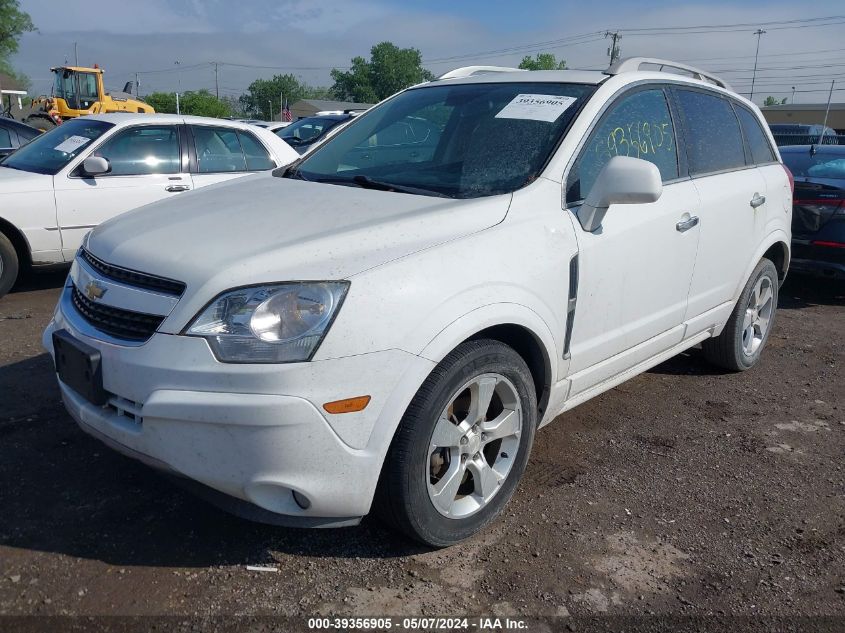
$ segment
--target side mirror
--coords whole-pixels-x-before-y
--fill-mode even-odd
[[[98,156],[90,156],[83,161],[83,170],[85,175],[94,176],[108,173],[111,169],[109,162],[106,158]]]
[[[611,158],[601,171],[577,214],[579,220],[584,230],[591,232],[599,228],[610,205],[615,204],[625,204],[648,203],[657,201],[662,193],[662,181],[658,168],[652,163],[641,159],[623,156],[616,156]]]

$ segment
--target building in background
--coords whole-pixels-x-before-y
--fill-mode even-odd
[[[369,109],[374,104],[312,99],[304,99],[293,103],[289,108],[292,120],[295,121],[300,118],[314,116],[317,112],[330,111],[361,110]]]
[[[768,124],[823,124],[827,107],[827,103],[816,103],[814,104],[787,104],[761,107],[762,112]],[[827,119],[827,127],[833,128],[840,135],[845,134],[845,103],[831,103]]]

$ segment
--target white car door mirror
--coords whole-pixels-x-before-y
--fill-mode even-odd
[[[584,230],[591,232],[599,228],[610,205],[619,204],[649,203],[657,201],[662,193],[662,180],[658,168],[652,163],[642,159],[623,156],[613,156],[601,171],[577,214],[579,220]]]
[[[108,173],[111,169],[109,162],[106,158],[98,156],[90,156],[83,161],[83,170],[85,175],[92,176],[100,175]]]

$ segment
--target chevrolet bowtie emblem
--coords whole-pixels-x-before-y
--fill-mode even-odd
[[[99,300],[104,296],[108,289],[104,286],[95,281],[91,280],[84,288],[84,293],[88,299],[93,300]]]

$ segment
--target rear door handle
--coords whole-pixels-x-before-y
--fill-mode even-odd
[[[187,185],[169,185],[165,187],[165,191],[172,192],[180,192],[189,190],[191,188]]]
[[[676,230],[680,232],[685,232],[699,224],[699,216],[693,216],[688,219],[683,221],[679,221],[676,225]]]
[[[750,202],[750,206],[753,208],[756,208],[762,205],[766,202],[766,197],[757,193],[755,193]]]

